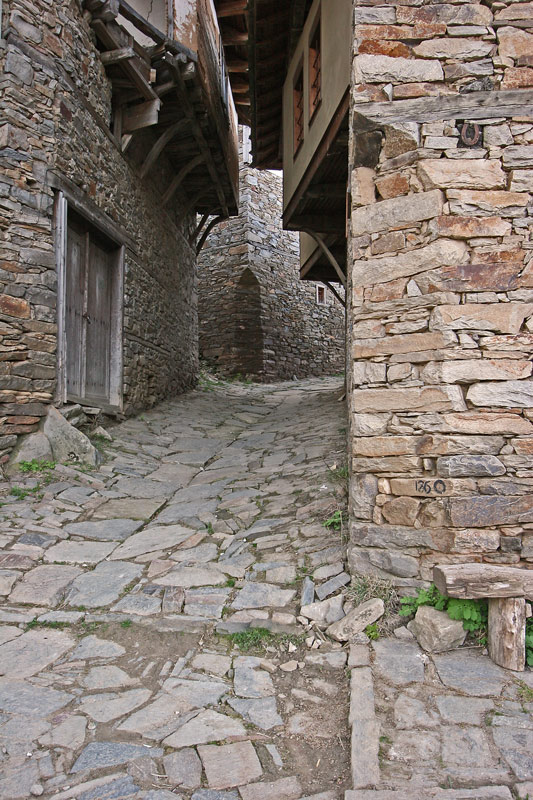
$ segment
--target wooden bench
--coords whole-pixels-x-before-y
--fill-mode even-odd
[[[529,605],[525,600],[533,598],[533,570],[520,569],[511,567],[471,563],[465,564],[435,566],[433,573],[435,586],[445,596],[463,599],[488,599],[488,649],[491,659],[497,664],[510,670],[521,671],[525,670],[525,640],[526,618],[529,614]]]

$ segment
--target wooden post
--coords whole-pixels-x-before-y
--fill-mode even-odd
[[[525,639],[526,603],[523,597],[510,598],[489,598],[488,603],[489,608],[488,617],[488,648],[491,659],[497,664],[507,669],[518,671],[525,671]]]

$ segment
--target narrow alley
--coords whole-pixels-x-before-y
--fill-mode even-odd
[[[533,683],[530,672],[517,674],[497,667],[475,645],[445,653],[423,653],[403,620],[388,606],[382,627],[352,636],[345,645],[324,632],[364,598],[356,595],[357,582],[369,581],[370,597],[391,586],[345,573],[345,416],[341,378],[325,378],[270,385],[218,382],[205,376],[197,389],[109,429],[113,440],[95,437],[103,454],[99,468],[41,463],[34,473],[29,462],[1,488],[0,619],[0,797],[4,800],[41,796],[56,800],[456,800],[510,800],[531,793]]]
[[[343,481],[333,479],[343,459],[345,428],[340,379],[319,379],[275,386],[224,384],[224,389],[207,379],[200,388],[110,429],[115,439],[103,443],[104,463],[91,473],[59,465],[46,476],[16,476],[16,493],[3,496],[0,565],[0,593],[6,598],[0,613],[0,745],[0,796],[5,799],[44,794],[58,798],[182,798],[232,800],[238,794],[206,791],[284,779],[260,797],[297,797],[349,786],[349,763],[347,655],[337,643],[308,648],[303,639],[314,636],[297,623],[302,582],[309,572],[322,581],[343,572],[342,532],[321,525],[345,505]],[[340,594],[332,605],[332,621],[343,614]],[[345,575],[334,585],[323,583],[325,597],[341,588]],[[258,797],[255,786],[242,797]],[[337,791],[319,797],[337,798]]]

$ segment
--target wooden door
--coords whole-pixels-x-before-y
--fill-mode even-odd
[[[66,341],[66,373],[67,399],[99,404],[110,404],[112,328],[112,302],[113,284],[117,267],[118,249],[105,241],[92,229],[76,217],[69,218],[67,236],[65,325]]]
[[[109,402],[111,341],[111,309],[113,254],[95,241],[91,240],[89,247],[89,266],[87,288],[86,347],[86,373],[85,398]]]
[[[79,225],[69,221],[67,237],[66,266],[66,318],[65,323],[66,347],[66,373],[67,395],[78,397],[82,397],[83,390],[84,356],[85,349],[84,340],[85,287],[86,267],[86,245],[87,233]]]

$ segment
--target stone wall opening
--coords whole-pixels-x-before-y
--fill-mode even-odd
[[[247,267],[242,274],[235,288],[233,303],[229,318],[233,324],[234,373],[249,374],[261,374],[263,367],[263,357],[264,337],[261,319],[262,304],[261,297],[261,287],[257,279],[251,270]]]

